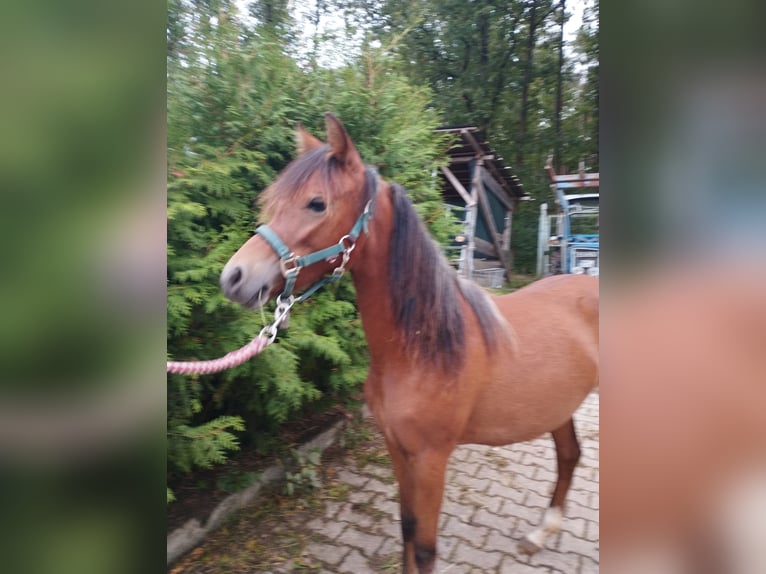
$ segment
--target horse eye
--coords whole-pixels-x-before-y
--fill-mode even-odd
[[[319,213],[325,211],[326,205],[323,199],[319,198],[314,198],[308,203],[307,208],[315,212]]]

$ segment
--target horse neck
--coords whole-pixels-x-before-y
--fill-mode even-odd
[[[352,268],[351,273],[357,296],[357,303],[373,364],[379,364],[386,354],[393,353],[402,354],[402,344],[400,338],[396,336],[396,330],[394,325],[389,282],[389,249],[390,239],[393,228],[393,212],[389,185],[382,183],[376,201],[374,216],[370,220],[369,233],[364,239],[364,243],[354,255],[356,259]]]

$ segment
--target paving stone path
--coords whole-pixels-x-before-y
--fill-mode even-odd
[[[598,572],[599,541],[599,439],[598,422],[599,394],[592,392],[574,416],[582,453],[569,493],[561,532],[548,540],[546,548],[530,557],[516,551],[516,542],[539,523],[548,504],[556,476],[555,450],[550,436],[507,447],[461,446],[454,452],[449,464],[439,531],[437,573],[454,574],[484,573],[519,574],[529,573],[594,574]],[[348,494],[343,500],[325,499],[320,510],[302,520],[300,527],[305,533],[298,561],[267,570],[272,573],[309,571],[324,574],[398,573],[401,544],[397,489],[390,466],[373,462],[360,469],[348,460],[341,460],[332,471],[337,485],[343,486]]]
[[[569,493],[562,532],[548,542],[547,549],[527,558],[516,551],[516,541],[538,524],[546,507],[556,476],[555,451],[551,437],[543,437],[530,442],[506,447],[461,446],[454,452],[449,465],[440,525],[438,572],[453,574],[494,572],[501,573],[552,572],[566,574],[598,573],[598,419],[599,395],[594,391],[574,416],[583,454]],[[324,516],[317,518],[307,526],[328,537],[325,542],[312,542],[304,551],[331,567],[328,572],[349,573],[375,572],[381,557],[398,559],[401,545],[398,518],[398,506],[394,501],[395,485],[379,480],[390,476],[375,476],[380,470],[373,467],[360,472],[345,468],[337,477],[352,486],[354,491],[347,502],[328,507]],[[385,520],[374,521],[369,514],[356,511],[354,508],[373,508],[385,514]]]

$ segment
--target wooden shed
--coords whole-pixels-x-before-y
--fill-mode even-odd
[[[454,216],[464,222],[464,232],[454,242],[449,254],[461,274],[469,278],[477,279],[486,286],[495,287],[502,282],[503,276],[510,279],[512,263],[511,233],[513,212],[517,205],[526,195],[519,180],[488,143],[482,131],[473,126],[440,127],[436,132],[453,134],[457,140],[449,152],[449,166],[441,168],[443,199],[451,207]]]

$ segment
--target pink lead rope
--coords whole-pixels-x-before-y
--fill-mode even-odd
[[[167,373],[184,374],[210,374],[240,365],[261,352],[274,341],[277,335],[277,328],[281,325],[286,327],[286,320],[289,316],[290,309],[297,300],[292,296],[283,301],[277,298],[277,307],[274,313],[274,322],[262,329],[258,336],[244,346],[217,359],[202,361],[167,361]]]
[[[271,343],[271,339],[260,334],[240,349],[230,352],[223,357],[211,360],[182,362],[180,361],[167,361],[167,372],[179,374],[208,374],[217,372],[240,365],[251,358],[258,354]]]

